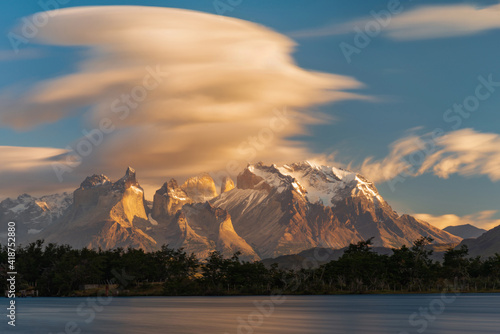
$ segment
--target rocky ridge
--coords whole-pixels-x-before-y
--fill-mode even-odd
[[[135,171],[129,167],[123,177],[115,182],[103,175],[92,175],[84,180],[63,212],[54,213],[51,223],[44,226],[36,236],[51,242],[68,243],[76,247],[112,248],[119,247],[137,247],[152,251],[165,244],[175,248],[182,247],[188,252],[203,258],[216,249],[227,256],[240,251],[243,259],[253,260],[297,253],[316,247],[341,249],[350,243],[374,237],[374,244],[378,247],[397,247],[410,244],[421,236],[431,236],[438,243],[459,243],[461,239],[408,215],[398,215],[381,196],[374,185],[359,174],[338,168],[319,165],[307,161],[282,166],[258,164],[249,165],[238,175],[236,183],[229,177],[222,178],[219,194],[212,177],[208,174],[202,174],[188,179],[180,186],[175,179],[168,180],[155,193],[153,202],[148,206],[144,198],[144,192],[137,179]],[[0,215],[15,208],[13,200],[5,200]]]

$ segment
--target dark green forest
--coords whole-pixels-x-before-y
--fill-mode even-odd
[[[208,259],[202,261],[180,249],[176,250],[164,245],[160,251],[147,253],[139,249],[122,249],[104,250],[74,249],[67,245],[45,244],[42,240],[17,248],[16,256],[17,286],[18,291],[37,291],[39,296],[77,296],[103,293],[103,289],[107,284],[110,293],[122,295],[244,295],[291,294],[388,293],[440,292],[446,289],[453,289],[464,292],[493,291],[500,289],[500,253],[487,259],[469,258],[467,248],[449,249],[444,255],[444,260],[440,262],[429,259],[432,252],[425,247],[432,239],[423,238],[414,242],[413,246],[394,249],[392,255],[380,255],[371,250],[371,240],[350,245],[339,259],[312,269],[291,270],[278,268],[278,264],[267,267],[260,262],[248,262],[240,261],[238,252],[231,258],[223,258],[219,252],[213,252]],[[0,253],[0,286],[6,290],[8,248],[2,247]],[[86,289],[85,285],[94,285],[95,289]]]

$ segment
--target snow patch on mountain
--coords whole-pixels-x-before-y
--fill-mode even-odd
[[[382,198],[378,193],[374,185],[363,177],[357,173],[334,167],[319,165],[307,161],[303,162],[284,165],[280,167],[275,165],[269,166],[265,166],[261,163],[247,166],[248,171],[261,178],[262,182],[254,186],[257,188],[264,182],[280,193],[287,189],[293,188],[301,195],[305,197],[310,203],[319,203],[329,206],[335,206],[336,202],[340,201],[349,196],[363,196],[376,203],[383,202]]]
[[[27,206],[27,203],[23,203],[23,202],[13,207],[8,209],[10,211],[14,213],[18,213],[23,211],[26,210]]]
[[[141,194],[143,193],[142,189],[139,188],[135,186],[131,186],[130,188],[137,194]]]
[[[275,169],[276,165],[271,166],[275,168],[266,167],[260,164],[256,165],[249,165],[247,168],[250,172],[259,177],[263,179],[263,181],[255,186],[257,189],[261,184],[263,182],[267,183],[270,186],[277,189],[278,192],[283,192],[289,185],[291,180],[284,175],[280,173]]]
[[[41,230],[33,229],[28,229],[28,234],[32,235],[33,234],[37,234],[41,232],[43,230],[39,229]]]
[[[48,224],[60,217],[71,204],[73,200],[73,195],[66,193],[48,195],[37,198],[26,194],[21,195],[16,199],[12,199],[8,198],[0,203],[0,209],[5,213],[3,214],[13,220],[25,221],[29,214],[29,222],[24,223],[39,223],[43,221]]]

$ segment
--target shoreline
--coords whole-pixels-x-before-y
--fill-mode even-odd
[[[494,290],[462,291],[447,290],[446,292],[442,290],[418,291],[404,291],[400,292],[388,291],[347,292],[339,292],[316,294],[301,293],[265,294],[204,294],[182,295],[149,294],[127,293],[109,294],[108,297],[118,298],[131,297],[252,297],[266,297],[279,295],[284,296],[345,296],[350,295],[354,296],[369,295],[435,295],[445,293],[455,293],[459,295],[464,294],[500,294],[500,289]],[[79,293],[66,296],[41,296],[35,297],[31,296],[21,297],[16,297],[16,299],[59,298],[74,298],[97,297],[106,297],[104,292],[100,291],[89,293],[83,293]]]

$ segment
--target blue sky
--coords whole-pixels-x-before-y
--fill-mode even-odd
[[[488,134],[488,145],[494,146],[500,131],[500,88],[492,93],[457,127],[443,119],[446,110],[475,93],[480,76],[500,81],[499,48],[500,25],[493,23],[481,25],[488,17],[472,22],[467,21],[469,16],[460,16],[460,5],[480,12],[497,5],[498,1],[400,1],[401,12],[391,16],[391,22],[372,37],[367,46],[359,49],[348,62],[340,47],[344,43],[355,46],[356,28],[374,20],[370,13],[388,10],[388,1],[323,1],[309,2],[302,0],[251,1],[243,0],[223,15],[260,24],[294,40],[297,44],[292,55],[298,66],[306,70],[337,74],[357,80],[364,86],[343,89],[369,98],[344,99],[322,104],[312,104],[308,109],[330,116],[330,121],[319,124],[306,124],[307,134],[300,132],[287,134],[287,139],[297,140],[312,156],[335,154],[334,161],[361,170],[366,157],[373,157],[372,161],[391,163],[391,145],[410,136],[421,138],[438,127],[451,135],[445,143],[440,143],[442,163],[434,161],[432,167],[418,175],[409,176],[392,188],[385,179],[376,180],[378,189],[387,201],[399,212],[426,214],[427,219],[439,226],[440,220],[455,224],[466,222],[487,226],[495,224],[500,217],[497,211],[500,188],[496,172],[481,166],[496,163],[494,147],[479,157],[474,156],[474,148],[465,151],[455,147],[456,139],[472,142],[482,134]],[[3,5],[0,15],[0,30],[5,37],[0,39],[0,112],[9,112],[11,102],[2,103],[14,93],[23,95],[35,84],[77,71],[86,55],[86,48],[78,46],[57,46],[33,40],[22,46],[19,54],[15,54],[7,37],[20,23],[22,18],[44,10],[35,2],[16,2]],[[88,127],[88,107],[82,107],[79,111],[51,123],[43,123],[20,129],[5,123],[0,129],[0,146],[44,147],[62,149],[82,136],[81,131]],[[60,7],[114,5],[135,5],[184,8],[217,15],[217,9],[212,1],[71,1]],[[425,21],[439,5],[446,5],[450,14],[449,29],[441,32],[432,29],[433,22]],[[121,172],[103,165],[103,171],[117,178]],[[465,162],[455,170],[448,165],[461,159]],[[413,16],[422,21],[416,26],[408,25]],[[422,33],[416,37],[411,34],[422,29]],[[179,174],[174,168],[165,173]],[[422,8],[429,11],[417,15]]]

